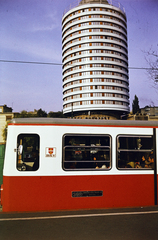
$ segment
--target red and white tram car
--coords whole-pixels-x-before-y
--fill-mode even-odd
[[[89,209],[121,207],[148,206],[157,204],[157,181],[158,137],[158,122],[154,121],[127,121],[95,120],[87,119],[83,120],[75,119],[71,119],[31,118],[27,119],[13,119],[8,127],[8,132],[4,165],[3,176],[3,184],[1,187],[1,199],[4,212],[23,211],[42,211],[80,209]]]

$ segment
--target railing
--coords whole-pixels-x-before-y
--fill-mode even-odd
[[[117,7],[122,11],[125,13],[125,9],[122,4],[119,4],[121,3],[115,0],[107,0],[110,6],[111,5]],[[63,16],[70,10],[80,5],[81,0],[78,0],[74,1],[74,2],[70,4],[70,6],[65,9],[63,15]],[[92,2],[92,0],[86,0],[85,4],[91,4]],[[103,3],[102,0],[99,0],[98,0],[98,2],[96,2],[96,4],[99,3],[99,2],[100,1],[100,5],[101,4]],[[94,5],[95,2],[93,2]]]

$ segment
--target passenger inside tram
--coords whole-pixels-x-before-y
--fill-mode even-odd
[[[154,169],[154,158],[153,154],[149,154],[151,155],[145,156],[143,155],[140,162],[133,162],[135,161],[131,162],[128,162],[126,166],[124,167],[127,168],[149,168]]]

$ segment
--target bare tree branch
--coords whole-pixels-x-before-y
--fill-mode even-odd
[[[145,58],[150,68],[151,69],[147,70],[148,76],[151,81],[152,87],[154,87],[157,91],[158,89],[158,52],[154,50],[153,51],[151,47],[150,50],[146,52],[144,52],[145,54]]]

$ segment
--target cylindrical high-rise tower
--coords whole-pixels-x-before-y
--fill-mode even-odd
[[[102,118],[119,118],[121,115],[129,112],[129,93],[128,70],[127,30],[126,20],[126,16],[124,11],[120,4],[116,7],[114,3],[110,4],[107,0],[83,0],[79,2],[78,6],[72,8],[64,14],[62,21],[62,36],[63,58],[63,112],[66,116],[91,117],[95,116]]]

